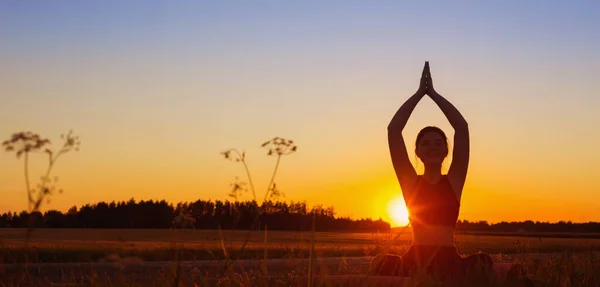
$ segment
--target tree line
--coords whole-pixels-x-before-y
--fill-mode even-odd
[[[0,227],[22,228],[31,226],[37,228],[112,228],[157,229],[180,228],[242,230],[267,228],[271,230],[302,231],[312,230],[314,218],[315,231],[380,232],[391,232],[391,224],[381,219],[375,220],[370,218],[356,219],[345,217],[337,217],[334,207],[325,207],[318,205],[309,208],[305,202],[266,201],[259,206],[256,201],[224,201],[198,200],[194,202],[182,202],[175,204],[164,201],[145,200],[137,201],[130,199],[129,201],[111,202],[101,202],[71,207],[66,213],[56,210],[50,210],[43,212],[6,212],[0,215]],[[583,233],[600,233],[600,222],[574,223],[570,221],[548,222],[533,221],[489,223],[485,221],[477,221],[459,220],[456,227],[458,232],[560,232]]]
[[[345,217],[336,217],[334,208],[317,205],[309,208],[305,202],[297,202],[265,201],[259,206],[256,201],[224,201],[198,200],[194,202],[182,202],[175,204],[164,201],[145,200],[137,201],[131,199],[126,202],[102,202],[71,207],[66,213],[56,210],[29,213],[25,211],[19,213],[7,212],[0,216],[0,226],[16,228],[28,227],[43,228],[111,228],[156,229],[180,228],[240,230],[261,229],[266,226],[269,230],[310,231],[313,227],[313,219],[316,231],[386,232],[390,232],[391,228],[390,224],[382,220],[362,219],[353,219]]]
[[[504,221],[496,223],[489,223],[486,221],[477,221],[471,222],[467,220],[459,220],[456,227],[457,231],[491,232],[507,232],[550,233],[562,233],[566,232],[573,233],[600,233],[600,222],[595,222],[575,223],[570,221],[546,222],[535,221],[530,220],[518,222],[508,222]]]

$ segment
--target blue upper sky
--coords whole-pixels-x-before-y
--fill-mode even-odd
[[[288,198],[331,204],[342,189],[356,200],[340,207],[341,213],[375,217],[383,199],[399,192],[389,161],[385,127],[400,104],[416,90],[423,62],[429,59],[437,90],[459,108],[471,125],[472,156],[462,215],[474,218],[509,218],[502,202],[523,202],[509,215],[521,218],[533,211],[525,203],[536,197],[549,200],[537,207],[540,211],[562,206],[564,190],[572,190],[571,203],[580,206],[574,218],[588,218],[594,208],[586,198],[597,191],[600,185],[588,177],[600,173],[598,145],[600,62],[600,1],[148,1],[4,1],[0,3],[0,135],[7,137],[13,132],[29,128],[51,138],[71,128],[82,136],[82,152],[66,160],[60,172],[67,191],[56,199],[57,207],[98,200],[138,198],[194,199],[200,197],[223,198],[235,169],[218,158],[218,152],[227,147],[252,147],[275,135],[289,137],[299,142],[301,152],[289,159],[288,171],[282,170],[280,187],[288,189]],[[435,105],[427,98],[416,110],[405,132],[411,144],[422,125],[436,124],[451,134],[451,128]],[[0,156],[0,195],[4,198],[22,189],[20,162],[4,152]],[[22,206],[22,197],[0,203],[0,209]],[[256,160],[257,173],[270,171],[272,162]],[[374,208],[362,209],[363,202],[371,202]],[[562,215],[575,211],[564,208]]]

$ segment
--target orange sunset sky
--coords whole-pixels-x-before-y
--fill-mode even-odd
[[[245,174],[242,166],[224,160],[219,152],[233,147],[245,150],[260,195],[265,189],[275,160],[258,146],[275,135],[296,141],[299,152],[283,159],[276,183],[288,200],[306,200],[308,204],[334,205],[339,216],[390,218],[389,203],[402,197],[389,157],[386,126],[396,110],[417,89],[423,62],[429,60],[436,89],[459,109],[470,124],[471,160],[459,218],[473,220],[600,221],[600,156],[599,111],[600,40],[597,36],[599,3],[583,0],[579,6],[553,0],[542,5],[517,1],[425,4],[406,2],[368,6],[366,2],[239,3],[235,5],[214,1],[168,3],[159,1],[78,3],[57,1],[32,3],[12,1],[0,3],[0,137],[7,140],[13,132],[31,130],[51,139],[57,148],[62,133],[72,129],[81,139],[81,151],[63,156],[54,172],[65,191],[44,207],[66,211],[70,206],[105,201],[136,199],[164,199],[173,202],[201,199],[228,199],[229,183]],[[22,162],[12,153],[0,152],[0,211],[27,209]],[[425,125],[438,125],[452,138],[453,130],[431,99],[425,97],[415,110],[404,132],[412,158],[416,133]],[[47,157],[35,154],[32,177],[36,180]]]

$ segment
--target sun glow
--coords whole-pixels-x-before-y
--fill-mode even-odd
[[[388,207],[388,211],[391,221],[392,227],[397,226],[403,226],[409,224],[409,213],[406,207],[404,199],[400,196],[390,200]]]

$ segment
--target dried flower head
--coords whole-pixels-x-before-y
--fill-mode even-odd
[[[287,139],[279,137],[275,137],[270,140],[263,143],[260,147],[268,148],[268,152],[267,155],[279,155],[277,156],[287,155],[297,151],[297,147],[292,140]]]
[[[283,196],[283,193],[277,190],[273,181],[278,168],[281,156],[288,155],[297,151],[297,147],[294,143],[294,141],[280,137],[275,137],[261,144],[261,148],[267,148],[268,150],[267,155],[277,155],[277,160],[271,181],[267,189],[267,195],[265,199],[270,198],[277,198]],[[246,156],[245,152],[241,152],[237,149],[231,148],[220,153],[226,160],[230,160],[236,162],[241,162],[246,170],[249,185],[255,199],[256,199],[256,194],[249,170],[246,160]],[[228,195],[236,199],[241,195],[241,191],[248,191],[240,183],[236,182],[231,184],[232,190]]]
[[[19,132],[12,135],[10,139],[4,141],[2,144],[7,152],[15,151],[18,159],[22,154],[41,150],[41,149],[50,144],[49,140],[41,137],[40,135],[27,131],[25,132]]]
[[[79,151],[80,141],[78,136],[74,136],[72,131],[70,131],[66,134],[61,134],[61,139],[65,140],[64,141],[63,148],[62,146],[61,151],[67,152],[72,150]]]
[[[271,200],[276,201],[280,200],[280,199],[285,197],[285,194],[277,188],[276,184],[274,181],[270,189],[269,190],[269,196]]]
[[[238,177],[236,177],[234,182],[229,185],[233,188],[232,189],[228,195],[230,197],[234,198],[234,200],[238,200],[238,197],[241,196],[243,192],[248,192],[248,190],[246,186],[247,183],[246,182],[240,181]]]
[[[241,153],[236,149],[233,148],[222,152],[221,153],[225,159],[237,162],[240,162],[245,160],[245,152],[241,152]]]

